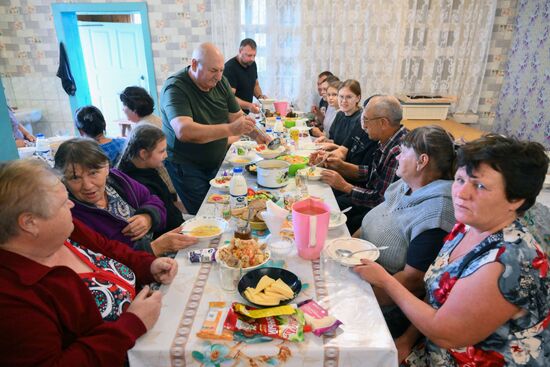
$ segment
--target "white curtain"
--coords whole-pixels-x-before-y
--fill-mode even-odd
[[[318,73],[324,70],[330,70],[341,79],[357,79],[361,84],[364,98],[375,93],[402,94],[436,94],[457,96],[459,101],[451,108],[456,112],[477,112],[478,104],[496,8],[496,0],[345,0],[337,2],[326,0],[211,0],[216,13],[232,4],[231,10],[241,15],[234,15],[237,25],[226,16],[227,22],[212,21],[216,28],[225,27],[223,31],[213,31],[213,42],[226,45],[229,38],[256,37],[259,44],[258,55],[259,80],[265,94],[277,98],[289,99],[300,109],[306,109],[317,100],[316,81]],[[235,55],[239,40],[235,40],[230,56]]]
[[[212,0],[211,9],[212,19],[211,24],[212,40],[220,49],[225,56],[226,60],[236,55],[238,51],[238,47],[240,42],[241,25],[240,18],[240,0]]]

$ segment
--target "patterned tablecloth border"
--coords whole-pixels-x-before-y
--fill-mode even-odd
[[[312,271],[314,279],[314,284],[316,299],[318,300],[328,296],[328,289],[327,289],[320,262],[319,260],[314,260],[316,261],[312,261]],[[328,341],[332,339],[332,336],[323,335],[323,345],[324,349],[323,360],[323,367],[337,367],[339,360],[339,348],[334,346],[327,346]],[[326,305],[328,309],[328,305],[324,304]]]
[[[178,324],[178,326],[170,348],[170,354],[171,366],[176,367],[181,367],[186,366],[185,353],[185,349],[197,311],[199,307],[209,275],[213,266],[213,263],[201,263],[201,265],[192,287],[192,291],[187,301],[183,312]],[[218,238],[211,241],[212,247],[218,247],[221,238]]]

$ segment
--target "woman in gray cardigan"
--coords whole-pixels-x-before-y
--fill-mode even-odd
[[[405,286],[420,297],[424,291],[423,277],[426,271],[437,255],[443,243],[443,239],[451,230],[455,221],[451,195],[451,187],[454,170],[455,153],[453,139],[443,128],[436,126],[427,126],[412,130],[403,140],[400,153],[398,157],[399,165],[396,173],[401,179],[389,186],[384,195],[385,201],[373,209],[364,217],[360,231],[360,237],[371,242],[377,246],[389,246],[387,250],[382,251],[378,262]],[[374,289],[393,337],[399,336],[408,326],[408,321],[387,295],[379,289]]]

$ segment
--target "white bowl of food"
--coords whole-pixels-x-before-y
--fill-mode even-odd
[[[238,155],[234,155],[228,158],[228,162],[235,167],[243,167],[250,163],[251,163],[252,159],[250,157]]]
[[[256,154],[259,156],[264,159],[273,159],[277,157],[285,152],[285,148],[284,146],[280,146],[276,149],[273,150],[268,148],[266,144],[258,144],[258,145],[255,149]]]
[[[219,236],[224,232],[227,225],[226,221],[220,218],[212,217],[196,217],[189,220],[182,224],[181,229],[181,233],[194,237],[200,240],[209,240]]]
[[[298,170],[297,174],[299,174],[303,176],[306,176],[308,180],[316,181],[321,179],[322,171],[323,173],[324,169],[320,167],[309,167]]]
[[[249,150],[254,148],[257,146],[257,142],[256,141],[246,140],[240,140],[233,143],[234,148],[235,147],[239,147],[244,148]]]
[[[242,274],[260,267],[266,264],[270,260],[271,256],[270,250],[267,248],[266,244],[261,244],[255,239],[244,240],[233,238],[230,244],[228,245],[219,246],[215,255],[216,262],[221,265],[233,268],[238,268],[242,269]]]
[[[36,148],[34,147],[20,147],[22,148],[18,148],[19,157],[22,159],[31,157],[32,156],[33,156],[36,150]]]

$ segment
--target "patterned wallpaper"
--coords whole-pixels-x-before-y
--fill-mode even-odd
[[[510,47],[515,27],[517,0],[498,0],[488,57],[482,88],[478,111],[479,120],[478,123],[480,128],[489,131],[492,129],[493,122],[495,118],[498,99],[504,78],[504,73],[506,65],[508,51]]]
[[[43,119],[34,126],[36,132],[43,132],[48,135],[72,132],[72,118],[68,98],[62,89],[59,80],[55,75],[58,63],[58,48],[50,5],[56,0],[5,0],[0,3],[0,71],[9,103],[20,108],[40,108],[43,112]],[[211,29],[210,25],[211,13],[209,0],[147,0],[156,78],[156,83],[159,89],[166,77],[188,63],[192,50],[197,44],[210,39]],[[496,114],[497,101],[504,78],[504,73],[508,52],[514,31],[514,25],[518,0],[498,0],[495,22],[479,107],[479,127],[490,131]],[[80,2],[101,3],[101,0],[83,1]],[[543,3],[536,0],[531,0],[526,3]]]
[[[550,150],[550,110],[548,106],[550,100],[550,1],[520,0],[518,6],[518,16],[515,24],[516,30],[510,51],[505,77],[498,104],[494,126],[495,131],[504,134],[539,142],[545,145],[546,149]]]

